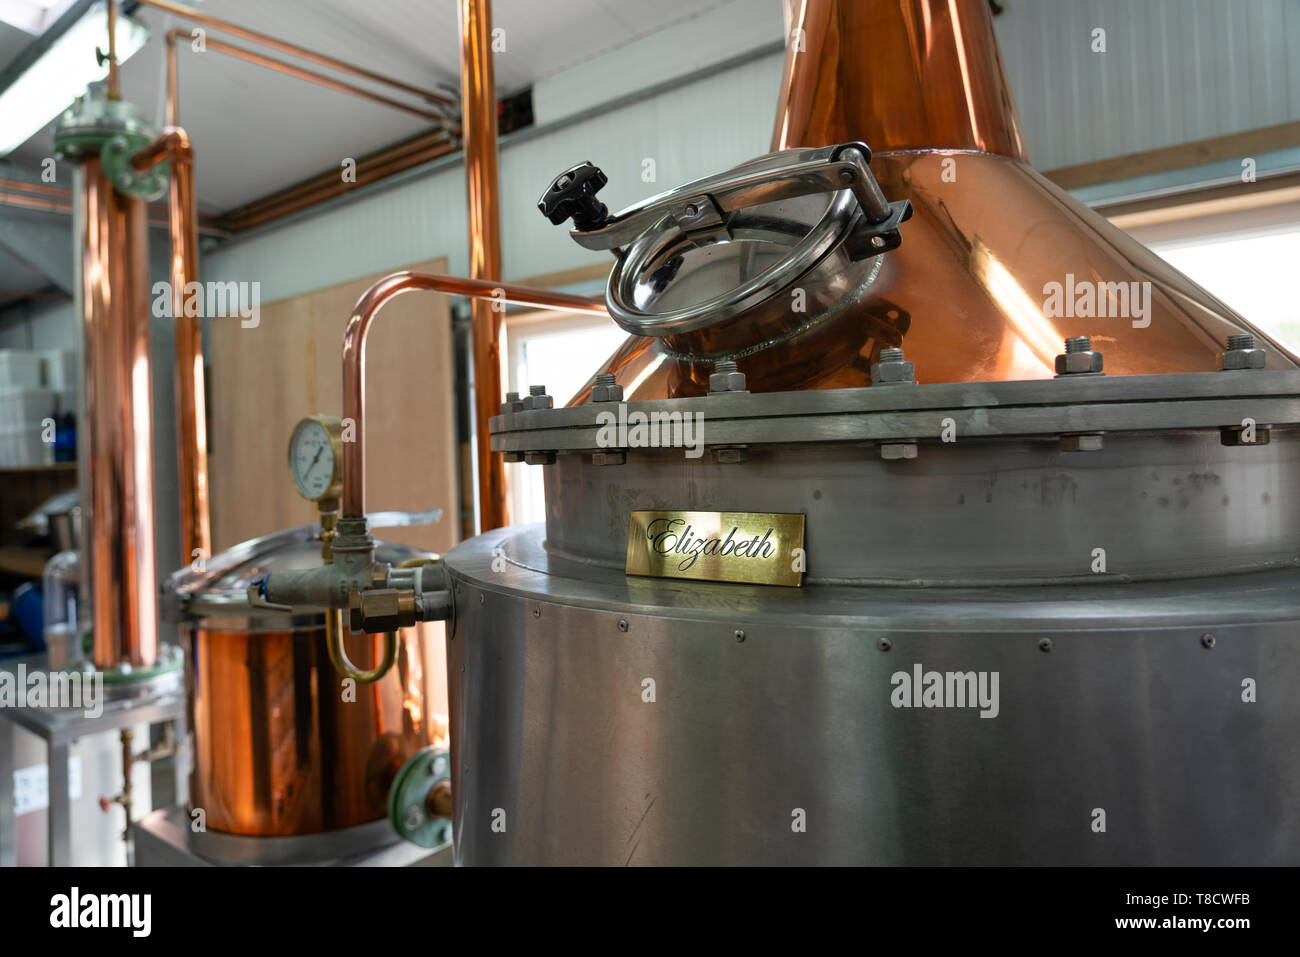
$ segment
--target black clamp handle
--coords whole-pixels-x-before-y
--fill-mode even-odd
[[[596,198],[596,193],[608,183],[606,174],[590,162],[583,162],[561,173],[548,187],[538,202],[538,208],[551,223],[559,225],[571,218],[576,229],[580,231],[599,229],[609,218],[607,206]]]

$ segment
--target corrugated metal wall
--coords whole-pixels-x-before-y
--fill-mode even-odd
[[[1031,161],[1038,169],[1051,169],[1300,119],[1300,2],[1296,0],[1001,0],[1005,12],[994,22],[1030,148]],[[1106,52],[1092,52],[1092,32],[1105,29]]]

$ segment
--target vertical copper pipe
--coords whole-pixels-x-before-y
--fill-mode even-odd
[[[500,280],[502,272],[498,196],[497,108],[491,47],[491,0],[459,0],[459,20],[461,39],[462,127],[467,181],[470,273],[473,279]],[[487,422],[503,397],[502,384],[505,380],[506,338],[504,304],[476,299],[472,305],[472,340],[480,532],[509,524],[504,460],[489,450]]]
[[[176,46],[176,31],[169,31],[165,37],[166,53],[166,94],[164,120],[164,127],[170,127],[179,125],[178,80],[178,60]]]
[[[116,51],[117,0],[108,0],[107,7],[107,42],[108,60],[107,95],[109,99],[120,99],[120,91],[119,74]]]
[[[198,279],[197,211],[194,187],[193,148],[185,130],[169,126],[151,143],[132,158],[132,165],[143,172],[165,159],[171,163],[169,186],[170,277],[172,313],[175,331],[175,399],[177,410],[178,481],[181,495],[180,533],[183,563],[211,555],[211,546],[206,439],[206,418],[201,316],[186,316],[185,289]]]
[[[85,384],[79,448],[83,512],[83,562],[92,600],[94,664],[103,669],[127,663],[135,667],[150,667],[156,659],[158,646],[152,457],[153,436],[150,373],[150,323],[146,203],[115,191],[102,173],[98,158],[88,158],[78,171],[80,276]]]
[[[784,75],[771,148],[815,147],[857,139],[865,140],[875,152],[918,149],[965,149],[1001,154],[1028,161],[1025,143],[997,43],[987,0],[900,0],[872,2],[853,0],[803,0],[793,8]]]

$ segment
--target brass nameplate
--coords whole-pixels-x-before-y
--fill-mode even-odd
[[[800,587],[806,562],[803,549],[805,520],[804,514],[685,511],[635,511],[631,513],[625,573],[633,575]]]

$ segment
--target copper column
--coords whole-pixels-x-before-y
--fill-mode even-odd
[[[185,130],[169,126],[150,144],[133,157],[132,165],[142,172],[163,161],[170,161],[169,198],[171,312],[175,330],[175,397],[177,417],[178,482],[181,500],[180,529],[182,564],[211,555],[211,546],[206,439],[206,418],[201,316],[186,316],[184,307],[187,284],[198,281],[197,211],[194,187],[193,148]]]
[[[83,533],[82,559],[93,605],[94,664],[105,670],[126,662],[136,668],[153,666],[158,650],[152,459],[153,436],[150,373],[150,320],[146,203],[117,192],[103,175],[98,158],[86,158],[78,171],[78,248],[82,250],[79,281],[83,325],[82,348],[85,373],[84,410],[80,424],[79,448]]]
[[[467,182],[470,277],[477,280],[500,280],[502,272],[498,201],[497,108],[494,86],[493,54],[490,47],[491,15],[490,0],[459,0],[459,18],[461,37],[462,122]],[[472,337],[480,532],[509,524],[504,459],[489,450],[487,422],[503,398],[504,364],[506,353],[504,303],[475,299],[472,304]]]
[[[948,149],[975,150],[1028,160],[1020,124],[1000,54],[986,0],[904,0],[846,3],[839,0],[804,0],[794,5],[784,74],[772,142],[772,150],[820,146],[861,139],[875,151]]]

